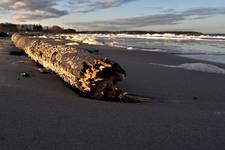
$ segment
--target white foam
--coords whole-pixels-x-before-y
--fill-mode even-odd
[[[58,38],[65,39],[73,41],[87,44],[94,45],[104,45],[104,44],[96,39],[97,38],[96,34],[76,34],[70,35],[62,34],[64,35],[59,35],[51,36],[51,38]]]
[[[38,38],[42,38],[47,39],[48,37],[44,35],[40,36],[38,36]]]
[[[153,49],[149,48],[147,49],[142,48],[139,50],[150,52],[164,52],[160,49],[155,48]]]
[[[181,41],[185,40],[204,41],[225,41],[225,36],[219,36],[201,35],[200,36],[194,35],[187,35],[183,34],[179,35],[167,33],[161,34],[151,34],[147,33],[149,34],[74,34],[66,35],[68,34],[60,35],[56,35],[49,37],[52,38],[63,38],[77,42],[79,42],[94,45],[105,45],[104,43],[99,40],[100,39],[104,38],[111,39],[113,42],[113,39],[121,38],[128,39],[126,38],[133,39],[144,39],[163,40],[176,40]],[[117,47],[119,43],[109,43],[109,45]],[[48,38],[45,36],[38,36],[41,38]]]
[[[208,54],[206,55],[204,54],[200,55],[202,54],[196,55],[197,54],[193,55],[178,55],[180,56],[194,59],[199,60],[207,61],[219,63],[225,64],[225,56],[224,54],[218,55],[212,55]]]
[[[197,71],[211,73],[221,74],[225,74],[225,69],[219,67],[214,65],[203,63],[186,63],[178,65],[171,65],[159,64],[151,63],[149,64],[156,65],[164,67],[177,68],[179,68],[187,70]]]
[[[74,43],[66,43],[65,45],[69,46],[78,45],[80,44],[76,42],[72,42]]]
[[[146,33],[148,34],[112,34],[111,37],[124,38],[130,38],[143,39],[147,39],[164,40],[188,40],[205,41],[225,41],[225,36],[218,36],[202,35],[199,36],[195,35],[189,35],[181,34],[179,35],[167,33],[161,34],[152,34]]]
[[[127,47],[127,50],[133,50],[135,48],[131,47]]]

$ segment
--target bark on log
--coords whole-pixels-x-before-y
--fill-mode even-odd
[[[126,76],[125,71],[121,68],[119,64],[112,61],[106,58],[102,58],[91,54],[84,50],[74,47],[68,46],[48,40],[40,39],[36,39],[25,36],[18,34],[13,34],[12,40],[16,47],[22,50],[27,53],[30,58],[44,66],[46,68],[51,70],[57,74],[66,82],[77,89],[84,94],[97,99],[108,98],[111,100],[121,100],[126,93],[116,87],[117,83],[123,80]]]

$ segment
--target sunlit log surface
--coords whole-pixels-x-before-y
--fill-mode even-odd
[[[126,75],[125,71],[121,68],[119,64],[112,61],[106,58],[102,58],[98,56],[93,55],[86,51],[78,48],[77,47],[67,46],[64,44],[45,39],[37,39],[22,35],[18,34],[14,34],[12,37],[12,40],[16,47],[22,50],[27,53],[30,58],[42,65],[46,68],[51,70],[60,76],[62,79],[80,92],[93,98],[102,99],[116,100],[121,101],[126,93],[116,87],[117,83],[123,80]]]

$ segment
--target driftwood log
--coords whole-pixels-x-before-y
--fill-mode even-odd
[[[107,99],[117,101],[132,100],[126,93],[116,87],[117,83],[125,79],[126,74],[119,64],[112,61],[106,58],[102,58],[98,56],[93,55],[86,51],[78,48],[77,47],[67,46],[64,44],[62,44],[45,39],[37,39],[22,35],[18,34],[12,34],[12,40],[16,47],[22,50],[27,53],[29,57],[40,64],[46,68],[51,70],[57,74],[66,82],[79,91],[87,96],[98,99]]]

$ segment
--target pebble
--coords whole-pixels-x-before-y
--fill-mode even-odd
[[[30,79],[31,75],[30,74],[25,72],[21,72],[20,75],[20,76],[25,77],[29,77]]]

